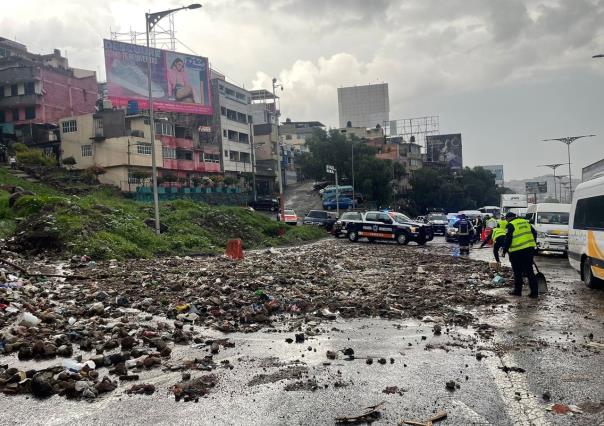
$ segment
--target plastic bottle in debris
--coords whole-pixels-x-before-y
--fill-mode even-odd
[[[503,284],[505,280],[504,279],[501,275],[497,274],[495,274],[494,279],[493,277],[492,283],[498,285]]]

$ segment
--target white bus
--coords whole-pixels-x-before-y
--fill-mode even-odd
[[[567,253],[567,244],[569,229],[569,213],[571,208],[571,204],[555,203],[540,203],[529,205],[525,217],[534,227],[537,232],[537,251],[546,251],[563,253]]]
[[[573,201],[570,215],[568,249],[569,261],[572,267],[579,272],[583,281],[588,287],[592,287],[604,280],[604,175],[585,182],[578,185],[573,194]]]

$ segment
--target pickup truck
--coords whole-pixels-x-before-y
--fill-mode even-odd
[[[347,232],[348,238],[351,242],[355,242],[360,238],[366,238],[371,242],[375,240],[385,240],[396,241],[398,244],[405,245],[412,241],[422,245],[433,239],[433,231],[430,225],[417,222],[412,220],[404,214],[396,212],[369,211],[364,214],[362,221],[357,221],[349,223],[347,227]]]
[[[337,219],[336,217],[329,212],[320,210],[312,210],[304,217],[303,222],[304,225],[312,225],[324,227],[327,231],[331,231],[333,226]]]

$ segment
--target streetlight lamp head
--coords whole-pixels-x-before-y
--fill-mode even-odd
[[[186,7],[189,9],[197,9],[202,7],[202,5],[198,3],[194,3],[196,4],[192,4]]]
[[[275,84],[277,81],[277,79],[275,78],[272,79],[273,84]]]
[[[604,54],[598,54],[593,56],[591,57],[593,58],[604,58]]]

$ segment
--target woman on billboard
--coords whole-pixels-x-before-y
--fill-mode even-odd
[[[192,87],[188,81],[187,75],[185,69],[185,64],[181,58],[176,58],[172,63],[169,71],[168,69],[168,96],[173,98],[179,102],[194,103],[194,92]]]

